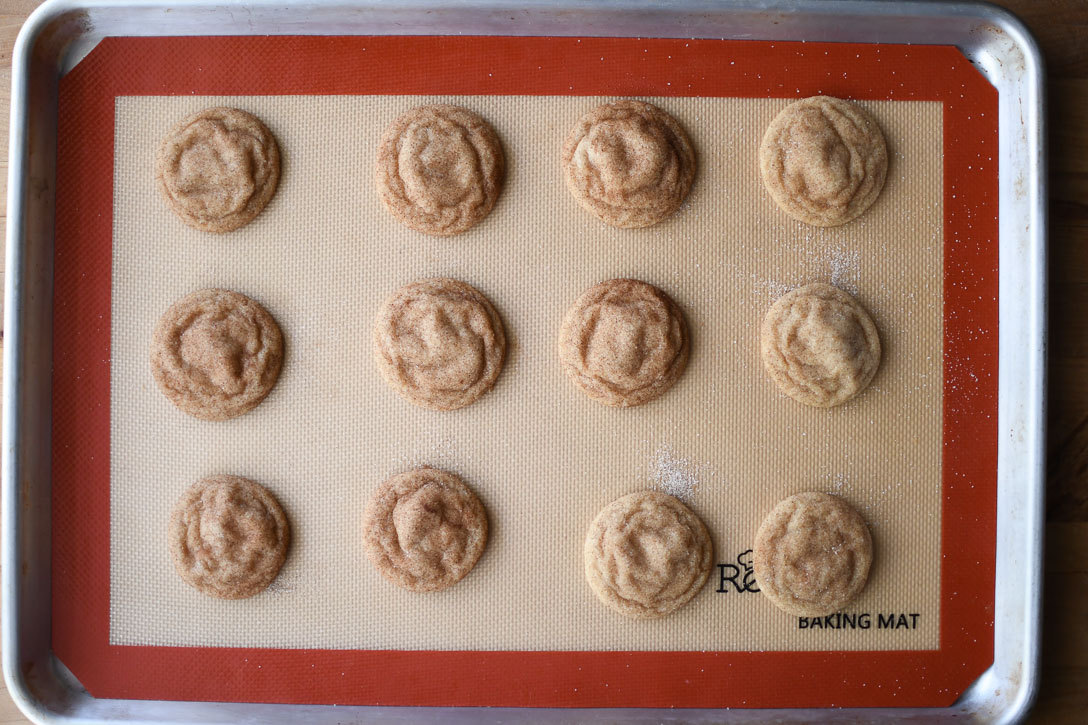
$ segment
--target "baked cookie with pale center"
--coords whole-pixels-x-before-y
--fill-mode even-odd
[[[789,215],[807,224],[819,226],[835,226],[844,224],[863,214],[876,200],[884,186],[888,165],[888,157],[884,135],[875,119],[860,105],[829,96],[817,96],[794,102],[781,111],[773,120],[766,131],[759,150],[760,171],[766,188],[777,205]]]
[[[614,500],[600,511],[589,527],[583,550],[587,581],[600,600],[615,611],[635,619],[663,618],[690,601],[706,583],[712,564],[712,544],[708,531],[698,516],[676,498],[657,491],[641,491]]]
[[[290,539],[288,520],[278,500],[266,488],[246,478],[230,475],[217,475],[203,478],[184,492],[173,509],[169,529],[170,547],[176,570],[185,582],[207,595],[225,599],[238,599],[251,597],[266,589],[276,577],[285,560]]]
[[[244,414],[258,405],[271,391],[278,379],[284,358],[283,336],[277,323],[264,307],[249,297],[229,290],[205,289],[190,294],[174,303],[161,317],[153,330],[150,361],[153,376],[163,394],[182,411],[204,420],[224,420]]]
[[[490,213],[498,198],[504,181],[505,161],[499,137],[492,126],[478,114],[462,107],[445,104],[434,104],[411,109],[394,120],[384,133],[379,146],[374,179],[381,201],[397,220],[412,229],[429,235],[448,236],[462,233],[480,222]]]
[[[562,150],[561,159],[567,186],[580,205],[611,226],[622,228],[646,227],[658,223],[674,213],[688,195],[696,173],[696,156],[688,136],[677,120],[658,107],[641,101],[623,100],[597,107],[583,116],[570,131]]]
[[[506,340],[502,320],[488,299],[478,290],[464,282],[447,278],[418,280],[401,287],[386,300],[379,310],[373,330],[373,354],[378,369],[388,384],[408,401],[429,409],[447,411],[464,407],[476,401],[494,386],[505,360]]]
[[[813,283],[793,290],[777,299],[765,316],[761,326],[761,353],[766,370],[778,387],[792,398],[807,405],[826,408],[840,405],[861,393],[875,376],[881,360],[881,345],[877,328],[865,308],[851,295],[829,284]]]
[[[276,191],[280,175],[280,152],[276,139],[264,123],[254,115],[238,109],[215,107],[190,115],[171,129],[162,141],[155,160],[155,179],[160,192],[170,208],[184,223],[199,230],[216,233],[233,231],[251,222],[266,206]]]
[[[817,492],[806,492],[791,496],[777,504],[761,525],[757,533],[753,557],[754,573],[761,592],[780,609],[793,615],[811,617],[828,615],[840,610],[856,598],[866,584],[873,556],[872,540],[867,526],[859,513],[841,497]]]
[[[595,285],[584,292],[566,313],[559,334],[559,357],[564,370],[573,383],[589,397],[606,405],[621,407],[641,405],[662,395],[679,379],[687,364],[690,348],[688,329],[680,307],[663,291],[645,282],[629,279],[613,279]]]
[[[417,592],[433,592],[449,588],[466,576],[482,555],[488,537],[488,524],[485,509],[476,494],[456,474],[431,468],[421,468],[396,475],[381,484],[368,502],[364,517],[364,541],[367,557],[383,577],[405,589]]]

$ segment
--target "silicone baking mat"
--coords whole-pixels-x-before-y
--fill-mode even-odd
[[[996,278],[984,202],[996,197],[996,172],[983,145],[997,142],[994,122],[952,118],[956,105],[993,117],[994,93],[954,50],[681,41],[510,39],[287,39],[108,40],[63,81],[58,176],[57,383],[66,357],[104,394],[90,410],[55,397],[55,530],[84,532],[100,579],[68,569],[54,579],[54,618],[74,624],[68,602],[105,597],[106,642],[54,626],[57,652],[96,695],[389,704],[651,705],[941,704],[962,690],[967,653],[989,662],[992,594],[993,432]],[[512,350],[496,390],[466,410],[443,415],[411,407],[386,388],[370,362],[369,328],[380,299],[411,278],[454,276],[483,289],[504,317]],[[277,316],[288,342],[287,365],[274,393],[255,412],[224,425],[182,416],[159,395],[146,367],[150,326],[174,298],[205,286],[226,286],[258,298]],[[439,241],[404,230],[379,206],[370,181],[377,137],[399,111],[434,99],[461,103],[488,117],[502,137],[510,168],[503,196],[490,218],[467,235]],[[691,196],[675,218],[645,231],[613,230],[581,211],[563,186],[556,156],[565,133],[582,112],[616,95],[648,97],[680,119],[696,145],[701,169]],[[868,215],[846,227],[821,231],[789,220],[765,196],[755,168],[755,150],[767,122],[789,99],[821,92],[860,99],[884,127],[892,158],[887,188]],[[683,307],[693,330],[693,361],[678,386],[657,402],[628,412],[604,408],[582,397],[558,371],[554,339],[563,311],[583,288],[616,275],[642,278],[667,290]],[[581,573],[580,548],[586,525],[600,507],[619,495],[654,485],[686,497],[714,534],[718,566],[703,593],[673,617],[649,623],[624,620],[596,602]],[[182,115],[218,103],[249,109],[269,123],[285,154],[278,195],[255,223],[225,238],[191,231],[166,211],[150,181],[151,158],[162,134]],[[746,552],[763,515],[783,495],[813,488],[842,494],[858,506],[872,526],[878,556],[869,587],[842,617],[812,623],[785,616],[744,584]],[[363,556],[357,528],[367,496],[388,475],[423,463],[459,471],[482,496],[494,530],[485,556],[467,580],[439,596],[410,595],[382,581]],[[181,489],[203,474],[235,472],[266,483],[284,502],[296,533],[288,564],[271,591],[243,603],[203,598],[175,577],[164,543],[165,520]],[[834,412],[805,409],[779,394],[762,373],[755,339],[762,314],[777,293],[818,278],[850,289],[873,311],[885,345],[885,360],[870,392]],[[65,288],[67,203],[89,192],[66,186],[97,167],[113,172],[103,241],[87,223],[67,228],[86,255],[78,284]],[[816,687],[764,695],[724,685],[736,663]],[[106,315],[77,331],[77,341],[105,345],[105,372],[65,342],[65,324],[103,305]],[[81,479],[102,481],[76,527],[64,477],[82,453]],[[517,687],[503,692],[460,684],[467,663],[497,673],[517,662]],[[960,658],[948,671],[881,683],[881,664]],[[914,78],[926,57],[959,72],[959,104],[931,78]],[[301,52],[306,72],[265,88],[269,61]],[[789,51],[799,68],[767,83],[754,60]],[[960,597],[965,613],[988,633],[955,652]],[[948,145],[958,131],[975,144],[975,162],[959,170]],[[98,673],[71,663],[104,655],[129,664]],[[473,60],[457,79],[435,64],[445,54]],[[102,116],[73,119],[64,104],[95,102]],[[981,571],[958,571],[958,555],[974,545]],[[173,671],[170,685],[146,682],[147,666]],[[973,539],[954,554],[950,518]],[[179,662],[196,657],[204,673],[177,675]],[[86,427],[64,439],[68,415]],[[55,564],[65,562],[64,541],[55,544]]]

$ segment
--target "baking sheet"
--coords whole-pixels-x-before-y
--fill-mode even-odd
[[[835,230],[806,227],[778,211],[763,190],[754,158],[763,130],[787,99],[649,98],[679,118],[696,146],[701,167],[691,195],[676,217],[646,230],[614,230],[581,210],[563,185],[557,151],[578,115],[606,99],[560,97],[120,97],[116,101],[111,356],[110,643],[368,649],[613,650],[932,649],[938,645],[941,415],[942,105],[930,102],[863,102],[885,130],[891,158],[887,187],[874,207],[857,222]],[[804,629],[756,593],[736,591],[715,569],[703,593],[673,616],[653,622],[629,622],[597,602],[581,574],[581,543],[591,517],[612,498],[656,484],[683,492],[713,533],[718,563],[737,566],[764,514],[788,493],[815,489],[845,495],[871,523],[877,556],[866,592],[847,611],[872,616],[869,629]],[[506,322],[510,351],[495,391],[467,409],[443,414],[408,405],[383,383],[370,359],[370,324],[381,300],[405,281],[439,275],[466,280],[487,294]],[[276,316],[288,341],[285,368],[275,391],[257,410],[233,421],[211,424],[186,417],[158,394],[146,363],[151,327],[168,304],[196,288],[224,286],[257,298]],[[410,232],[382,209],[370,181],[376,145],[383,127],[405,108],[437,99],[465,105],[490,119],[503,141],[509,167],[505,190],[490,218],[465,235],[441,240]],[[677,386],[659,400],[631,411],[605,408],[580,395],[559,369],[554,343],[562,315],[585,286],[623,275],[660,285],[683,307],[693,334],[692,362]],[[228,236],[203,235],[177,221],[158,197],[151,179],[153,153],[166,129],[191,111],[218,104],[236,105],[262,117],[279,139],[285,164],[278,194],[256,222]],[[368,495],[386,476],[423,463],[456,471],[474,487],[489,510],[492,541],[476,569],[454,589],[435,595],[405,593],[382,579],[363,557],[359,524]],[[185,586],[173,571],[164,539],[169,510],[186,485],[210,473],[234,473],[255,478],[278,494],[293,524],[294,542],[287,564],[270,591],[245,602],[214,601]],[[781,395],[763,373],[758,354],[758,324],[773,298],[798,283],[829,280],[856,294],[875,316],[886,355],[869,392],[832,412],[806,408]],[[878,628],[880,614],[916,614],[908,627]]]

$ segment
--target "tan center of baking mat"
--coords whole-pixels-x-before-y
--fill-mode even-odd
[[[677,216],[647,230],[613,230],[580,208],[564,186],[558,158],[564,136],[580,115],[604,99],[577,97],[123,97],[116,104],[111,394],[111,644],[383,649],[624,650],[927,649],[938,647],[941,411],[941,105],[923,102],[866,102],[888,137],[891,164],[885,192],[866,215],[843,228],[819,229],[795,222],[774,207],[757,174],[757,146],[768,123],[787,100],[650,98],[678,118],[696,145],[700,168],[691,195]],[[694,602],[662,621],[629,621],[600,604],[584,579],[581,551],[587,525],[602,506],[620,495],[656,485],[685,495],[713,533],[717,562],[737,567],[765,514],[785,495],[812,489],[843,494],[871,524],[876,554],[869,586],[847,612],[863,615],[854,629],[805,628],[754,592],[739,592],[718,567]],[[408,280],[439,275],[461,279],[483,290],[504,318],[511,351],[495,390],[464,410],[437,413],[409,405],[384,383],[371,360],[371,324],[381,300]],[[409,231],[381,207],[371,181],[380,132],[399,112],[418,104],[438,100],[466,105],[491,121],[502,138],[509,167],[505,189],[489,219],[467,233],[448,240]],[[285,368],[274,392],[253,412],[229,422],[203,422],[181,413],[159,393],[149,371],[148,352],[153,323],[173,301],[194,290],[216,285],[255,297],[280,321],[287,343]],[[635,277],[660,286],[682,306],[693,332],[692,362],[665,397],[634,410],[609,409],[588,399],[566,379],[557,360],[556,339],[563,313],[585,287],[612,277]],[[153,184],[153,155],[166,130],[192,111],[225,103],[256,113],[278,137],[285,161],[279,191],[255,222],[227,236],[192,231],[169,212]],[[364,557],[360,528],[366,499],[385,477],[423,463],[457,472],[482,496],[492,524],[490,543],[475,570],[453,589],[435,595],[404,592],[383,579]],[[295,536],[286,566],[271,590],[247,601],[216,601],[185,585],[173,568],[165,538],[170,510],[181,492],[199,477],[220,472],[252,477],[275,492],[287,510]],[[831,412],[804,407],[780,393],[764,374],[758,351],[758,324],[773,298],[796,284],[829,280],[858,295],[879,325],[886,356],[869,391]],[[898,626],[880,626],[878,616],[892,614]]]

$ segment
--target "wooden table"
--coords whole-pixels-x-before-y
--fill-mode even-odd
[[[1029,723],[1084,723],[1088,709],[1088,61],[1088,0],[995,0],[1018,14],[1029,26],[1044,49],[1048,71],[1051,240],[1048,485],[1043,656],[1040,697]],[[8,136],[12,49],[20,25],[40,0],[0,0],[0,225],[5,221]],[[0,687],[0,723],[27,723],[6,692]]]

